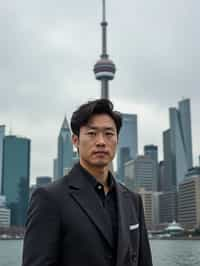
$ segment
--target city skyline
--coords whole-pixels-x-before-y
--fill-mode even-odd
[[[0,64],[2,71],[0,94],[1,103],[0,108],[1,116],[0,124],[5,124],[7,134],[11,127],[13,134],[26,136],[32,140],[31,171],[31,181],[34,182],[36,176],[48,175],[52,176],[52,161],[56,154],[57,142],[57,133],[65,113],[69,122],[73,110],[83,102],[100,96],[99,83],[94,79],[92,68],[99,53],[100,34],[99,23],[101,19],[101,1],[86,0],[83,4],[76,0],[69,4],[65,1],[39,2],[29,3],[23,1],[13,1],[12,7],[7,3],[1,3],[4,16],[0,16],[1,24],[2,40],[0,50],[3,59]],[[109,50],[116,63],[118,70],[116,77],[111,86],[110,97],[117,109],[124,113],[133,113],[138,115],[139,154],[141,154],[145,144],[154,144],[159,146],[159,159],[162,159],[162,131],[169,127],[168,108],[176,105],[184,96],[191,99],[191,108],[194,164],[197,164],[200,151],[200,128],[198,114],[200,110],[200,94],[198,90],[200,79],[199,66],[199,39],[195,31],[199,20],[198,12],[200,4],[193,1],[186,3],[169,1],[161,5],[143,0],[136,3],[128,0],[124,6],[120,3],[112,1],[107,1],[107,18],[109,22]]]

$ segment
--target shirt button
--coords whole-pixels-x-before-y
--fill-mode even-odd
[[[98,185],[98,189],[101,190],[102,188],[102,186],[100,185]]]

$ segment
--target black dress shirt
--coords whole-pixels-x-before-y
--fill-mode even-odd
[[[106,194],[104,191],[104,188],[102,184],[96,180],[97,179],[93,176],[87,171],[82,167],[80,165],[80,167],[84,173],[87,179],[92,186],[96,192],[98,196],[103,207],[104,207],[109,218],[113,242],[112,240],[113,246],[113,265],[115,265],[117,247],[118,227],[117,204],[115,180],[114,179],[110,172],[109,171],[108,178],[108,184],[109,190]]]

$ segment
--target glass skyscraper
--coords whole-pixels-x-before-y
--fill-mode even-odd
[[[163,175],[162,186],[161,190],[164,191],[175,191],[176,189],[176,178],[175,174],[176,170],[174,162],[173,164],[174,158],[171,147],[171,129],[169,129],[163,132],[163,150],[164,154],[163,169]]]
[[[170,124],[170,129],[164,132],[164,150],[165,172],[165,178],[168,178],[170,182],[169,187],[177,188],[179,183],[183,180],[188,170],[193,167],[192,144],[191,122],[190,103],[190,99],[185,99],[181,101],[180,100],[178,108],[169,108]]]
[[[120,132],[118,145],[117,158],[117,177],[120,181],[124,182],[124,165],[127,161],[132,160],[133,160],[137,157],[138,153],[138,140],[137,119],[137,115],[133,114],[122,114],[123,124],[123,125]]]
[[[73,155],[74,155],[73,151],[73,147],[71,139],[71,134],[67,119],[65,116],[58,138],[58,152],[57,159],[54,160],[54,179],[60,177],[62,177],[68,170],[72,168],[73,164]]]
[[[192,148],[191,125],[190,103],[190,99],[185,99],[179,102],[179,107],[178,109],[172,108],[170,108],[170,117],[171,139],[171,146],[173,165],[175,165],[175,173],[177,185],[183,180],[188,169],[192,168],[193,164]]]
[[[11,211],[11,225],[22,226],[25,224],[27,210],[29,198],[29,190],[30,168],[30,139],[9,135],[10,136],[5,136],[3,144],[3,151],[2,184],[2,189],[3,195],[5,195],[7,200],[7,204]]]
[[[3,152],[3,142],[5,134],[5,127],[4,125],[0,125],[0,196],[2,192],[2,164],[3,156],[2,158]]]
[[[144,155],[148,157],[153,161],[154,161],[156,171],[155,169],[155,176],[153,176],[153,191],[158,191],[158,146],[154,145],[145,145],[144,148]]]
[[[149,157],[150,158],[158,164],[158,146],[154,145],[145,145],[144,148],[144,155]]]

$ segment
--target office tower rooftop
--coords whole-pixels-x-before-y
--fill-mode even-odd
[[[186,178],[190,178],[198,176],[200,176],[200,167],[193,167],[189,169],[185,177]]]
[[[150,158],[158,163],[158,146],[152,144],[150,145],[145,145],[144,148],[144,155],[148,156]]]

